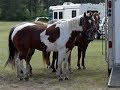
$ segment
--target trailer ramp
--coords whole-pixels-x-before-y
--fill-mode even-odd
[[[109,87],[120,87],[120,66],[114,66],[111,71],[111,72],[108,84]]]

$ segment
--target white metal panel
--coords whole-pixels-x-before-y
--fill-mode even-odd
[[[118,63],[116,64],[120,63],[120,0],[115,0],[115,63]]]
[[[105,4],[104,3],[98,4],[91,4],[87,3],[89,4],[81,4],[80,11],[81,15],[82,14],[85,12],[86,12],[90,10],[93,11],[91,10],[96,11],[100,12],[100,18],[103,19],[101,18],[105,17]]]
[[[70,19],[72,15],[72,10],[70,9],[64,9],[64,12],[63,19]]]
[[[106,60],[108,63],[108,68],[110,71],[113,67],[115,63],[115,50],[116,52],[115,47],[115,10],[114,5],[115,7],[114,3],[115,5],[114,0],[110,0],[112,1],[112,6],[110,9],[108,6],[108,0],[106,0],[106,20],[108,17],[108,23],[106,23],[106,36],[107,34],[106,39],[106,46],[107,44],[106,49],[107,49],[106,52]],[[112,43],[112,47],[109,47],[109,43],[111,42]],[[108,11],[111,10],[111,13]],[[107,14],[109,13],[112,15]]]
[[[72,4],[70,5],[63,5],[63,8],[66,9],[78,9],[80,6],[80,4]]]
[[[111,87],[120,87],[120,66],[116,66],[114,68],[113,66],[110,76],[108,83],[108,86]]]
[[[63,19],[68,19],[72,18],[72,11],[75,10],[76,10],[76,16],[79,16],[79,8],[77,9],[64,9],[64,14],[63,12],[64,16],[63,14]]]

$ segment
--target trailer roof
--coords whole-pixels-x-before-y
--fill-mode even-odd
[[[49,9],[56,10],[60,9],[73,8],[79,8],[80,6],[80,4],[71,4],[69,5],[60,5],[54,6],[50,6]]]
[[[97,4],[97,6],[100,5],[104,5],[104,3],[95,4],[89,3],[83,3],[79,4],[69,3],[65,3],[62,5],[50,6],[49,9],[54,10],[58,10],[69,9],[73,8],[72,9],[80,8],[80,6],[88,6],[93,5],[93,8],[95,5],[95,8]]]

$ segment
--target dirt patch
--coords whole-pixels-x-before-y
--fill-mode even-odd
[[[104,83],[106,83],[105,79],[106,77],[101,78],[101,81],[99,82],[95,80],[99,79],[95,76],[98,74],[96,72],[96,75],[92,75],[91,77],[91,75],[93,72],[88,71],[87,69],[87,73],[85,73],[86,71],[84,70],[78,70],[74,69],[72,74],[69,74],[69,80],[65,80],[60,82],[56,77],[56,74],[51,72],[46,69],[40,69],[39,71],[41,72],[37,72],[35,71],[33,76],[28,80],[30,81],[20,81],[16,78],[15,74],[4,74],[1,76],[0,77],[0,90],[105,90],[107,89],[107,85]],[[93,76],[96,77],[97,78],[90,78]],[[105,81],[101,82],[103,78],[103,80]],[[96,84],[99,83],[101,84]],[[89,77],[88,75],[89,73]]]

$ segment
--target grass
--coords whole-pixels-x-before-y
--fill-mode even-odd
[[[87,50],[85,63],[87,69],[83,70],[77,70],[77,65],[76,67],[77,61],[77,51],[76,46],[72,52],[72,71],[73,73],[69,75],[70,80],[66,81],[59,82],[56,78],[56,77],[55,73],[52,73],[51,70],[47,69],[42,60],[41,52],[37,51],[35,53],[32,58],[31,63],[31,64],[33,68],[33,77],[28,81],[18,81],[16,77],[15,71],[8,67],[4,69],[4,64],[8,57],[8,37],[10,28],[20,22],[0,22],[0,89],[7,90],[9,89],[14,90],[36,90],[76,90],[106,90],[107,88],[107,82],[108,78],[107,71],[107,62],[106,64],[105,59],[104,52],[102,56],[102,41],[100,40],[95,40],[89,44],[89,46]]]

